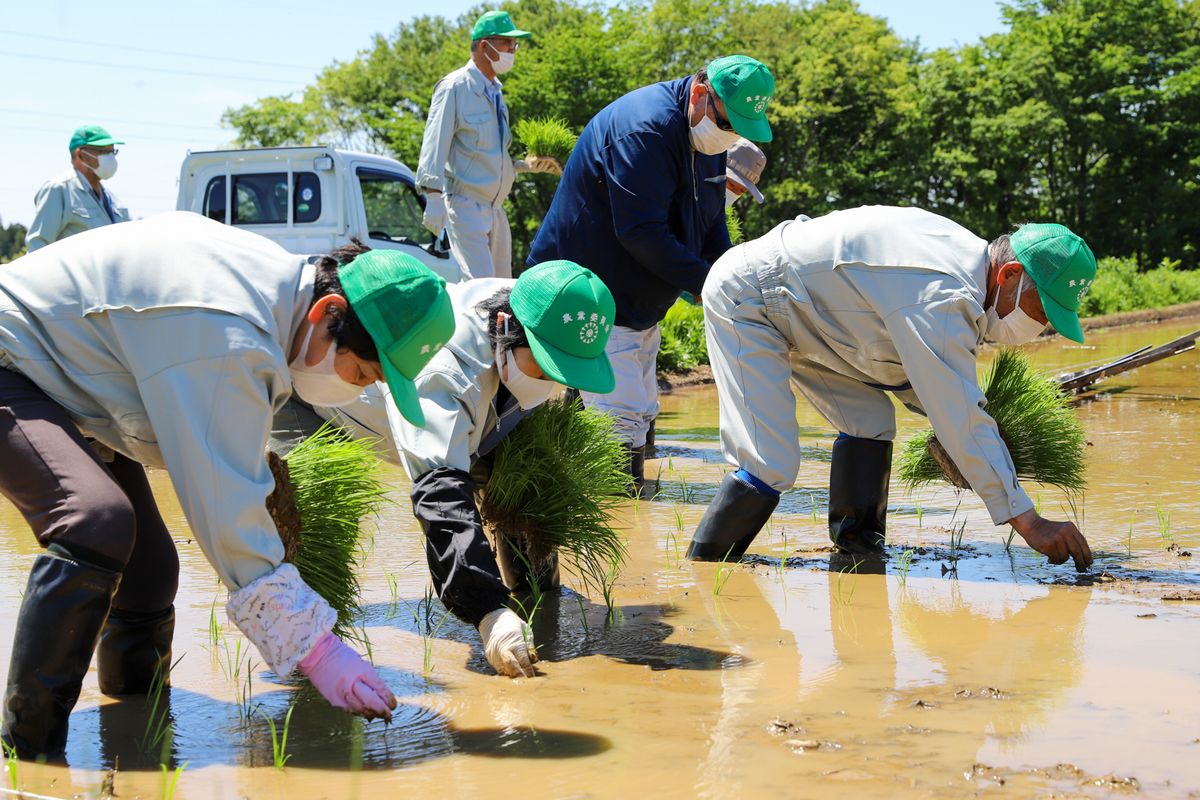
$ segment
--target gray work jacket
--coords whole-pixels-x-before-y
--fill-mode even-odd
[[[111,224],[115,222],[104,209],[100,200],[92,191],[86,179],[75,169],[49,181],[40,188],[35,197],[35,215],[29,229],[27,239],[28,251],[32,252],[51,243],[84,231]],[[106,186],[101,189],[107,193],[118,223],[130,220],[129,211]]]
[[[467,65],[448,74],[435,85],[423,137],[416,177],[417,187],[439,190],[449,195],[464,194],[484,204],[499,205],[509,195],[515,176],[513,161],[509,155],[511,136],[507,107],[501,93],[500,102],[504,123],[502,131],[494,102],[488,95],[488,80],[473,62],[468,61]],[[499,93],[499,80],[494,91]]]
[[[229,590],[237,590],[280,565],[284,551],[264,502],[274,485],[264,454],[273,416],[292,393],[287,354],[312,299],[314,268],[265,238],[186,212],[172,212],[89,232],[23,257],[0,270],[0,364],[21,372],[67,411],[83,434],[143,464],[166,468],[195,537]]]
[[[496,429],[498,422],[494,401],[501,384],[484,318],[475,308],[480,302],[515,284],[513,279],[482,278],[445,286],[455,310],[456,328],[452,338],[423,369],[415,381],[426,420],[424,428],[413,427],[399,415],[384,384],[376,383],[348,406],[315,409],[318,414],[351,431],[357,437],[378,439],[381,456],[402,466],[412,480],[436,468],[445,467],[470,473],[472,462],[486,435]]]
[[[984,503],[997,525],[1034,507],[1019,484],[1010,455],[985,407],[986,402],[977,380],[977,353],[986,329],[985,290],[988,267],[987,243],[952,221],[921,209],[870,206],[782,223],[766,235],[739,248],[759,274],[768,314],[774,305],[797,364],[815,363],[857,382],[833,386],[817,404],[828,419],[852,409],[861,416],[855,435],[887,436],[894,428],[894,407],[879,394],[889,390],[911,409],[926,414],[941,443]]]

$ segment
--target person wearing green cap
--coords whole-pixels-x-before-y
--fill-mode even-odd
[[[516,172],[561,173],[561,165],[553,158],[512,159],[509,154],[512,139],[509,115],[497,76],[512,69],[518,49],[533,34],[516,28],[508,12],[488,11],[473,26],[468,64],[446,75],[435,86],[425,126],[415,181],[425,200],[423,225],[438,237],[444,229],[466,279],[488,277],[511,278],[511,232],[502,204],[510,193]]]
[[[196,542],[230,593],[226,613],[282,679],[298,668],[333,705],[367,717],[388,717],[396,699],[368,663],[330,632],[337,615],[283,560],[284,548],[264,502],[274,487],[265,452],[273,414],[294,392],[314,403],[349,403],[369,383],[385,380],[400,414],[416,426],[424,420],[412,380],[454,333],[454,316],[444,281],[407,254],[349,246],[311,264],[263,237],[187,212],[175,212],[91,231],[18,259],[0,273],[0,492],[22,513],[45,551],[36,557],[18,612],[0,735],[22,758],[58,757],[65,747],[69,714],[95,651],[101,691],[110,695],[145,694],[170,666],[179,557],[147,483],[144,465],[166,468]]]
[[[533,675],[536,658],[526,624],[508,607],[510,590],[486,537],[475,498],[476,488],[486,488],[491,454],[521,419],[564,387],[601,393],[611,390],[615,378],[605,350],[615,314],[613,296],[594,273],[572,262],[556,260],[528,269],[517,279],[477,279],[447,286],[456,317],[455,335],[415,379],[426,424],[416,428],[396,414],[384,386],[371,387],[354,403],[337,408],[315,408],[320,418],[287,425],[287,432],[310,433],[326,418],[351,435],[379,442],[379,455],[402,466],[413,482],[413,510],[424,531],[427,560],[435,588],[449,611],[479,629],[487,659],[497,672],[512,677]]]
[[[743,138],[758,142],[771,141],[771,129],[766,116],[775,81],[767,67],[749,56],[735,55],[715,59],[694,75],[637,89],[606,106],[587,124],[570,156],[551,205],[535,237],[527,263],[569,258],[594,270],[612,291],[617,307],[616,327],[608,345],[618,379],[611,394],[583,393],[584,403],[613,416],[618,435],[627,442],[632,483],[638,493],[645,487],[644,466],[647,433],[658,409],[655,363],[660,341],[658,325],[681,292],[698,296],[712,263],[731,246],[725,215],[727,151]]]
[[[1014,346],[1038,337],[1048,322],[1063,336],[1083,341],[1077,307],[1096,276],[1096,260],[1084,240],[1059,224],[1029,224],[988,243],[950,220],[920,209],[870,206],[784,222],[760,238],[734,248],[714,266],[702,292],[709,354],[718,391],[722,450],[736,471],[726,476],[695,532],[687,554],[694,560],[739,560],[795,479],[802,458],[792,385],[840,432],[833,445],[829,495],[829,533],[837,551],[857,557],[882,556],[895,417],[892,396],[911,410],[927,416],[941,444],[984,503],[994,523],[1011,525],[1029,545],[1057,565],[1071,558],[1081,571],[1093,562],[1089,544],[1074,524],[1041,518],[1022,486],[977,381],[977,353],[984,340]]]
[[[90,125],[77,128],[69,142],[72,171],[48,181],[39,190],[35,198],[35,215],[27,236],[28,251],[32,252],[51,243],[83,231],[130,220],[129,211],[102,182],[112,177],[117,170],[117,145],[125,143],[114,138],[101,126]]]

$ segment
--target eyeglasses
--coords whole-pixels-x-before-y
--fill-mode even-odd
[[[81,148],[86,154],[97,156],[109,154],[116,155],[120,152],[116,147],[110,150],[98,150],[89,146],[85,146]]]
[[[513,53],[520,49],[520,42],[516,39],[501,37],[495,38],[486,38],[485,41],[498,51],[503,51]]]
[[[712,110],[714,120],[719,129],[729,132],[734,132],[734,128],[729,120],[721,116],[717,110],[716,99],[715,93],[710,89],[708,90],[709,100],[708,105]]]

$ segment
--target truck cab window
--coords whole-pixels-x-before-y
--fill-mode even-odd
[[[287,172],[234,175],[233,180],[233,211],[231,223],[235,225],[286,224],[289,198]],[[321,210],[320,178],[313,172],[293,172],[294,192],[291,200],[293,207],[293,219],[296,224],[312,223],[318,220]],[[218,221],[225,222],[225,176],[219,176],[210,180],[205,190],[203,214]]]
[[[369,238],[408,242],[415,244],[430,237],[422,226],[423,203],[410,182],[396,173],[359,167],[356,171],[365,207],[368,234]]]

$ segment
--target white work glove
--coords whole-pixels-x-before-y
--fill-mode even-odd
[[[563,170],[561,165],[556,158],[546,156],[533,156],[525,160],[514,160],[514,171],[521,172],[543,173],[561,176]]]
[[[443,193],[437,192],[430,192],[425,195],[426,201],[422,222],[425,228],[436,236],[440,235],[445,226],[446,218],[446,211]]]
[[[500,608],[486,615],[478,625],[488,663],[499,673],[511,677],[532,677],[536,674],[533,665],[538,659],[529,626],[514,612],[506,608]]]

